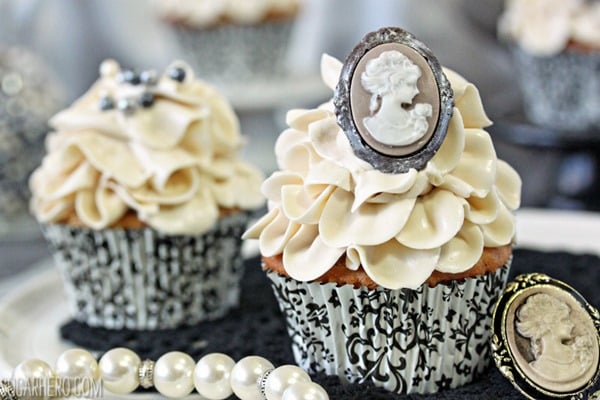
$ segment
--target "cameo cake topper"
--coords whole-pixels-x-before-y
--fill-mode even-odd
[[[338,123],[345,132],[356,155],[384,173],[403,173],[412,168],[423,169],[439,148],[445,137],[453,108],[453,91],[437,59],[428,48],[411,34],[399,28],[389,27],[367,34],[349,55],[344,64],[334,96],[334,102]]]
[[[518,276],[507,288],[499,299],[493,314],[493,328],[492,345],[494,361],[501,372],[520,391],[529,399],[586,399],[599,394],[591,394],[600,374],[600,313],[576,291],[565,283],[551,278],[543,274],[536,273]]]

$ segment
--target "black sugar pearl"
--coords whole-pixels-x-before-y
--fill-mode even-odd
[[[135,72],[136,71],[130,70],[126,70],[122,72],[122,77],[123,81],[132,85],[137,85],[141,83],[140,75]]]
[[[147,108],[151,107],[154,104],[155,98],[153,94],[148,92],[144,92],[141,96],[139,100],[139,103],[142,107]]]
[[[174,67],[176,68],[172,68],[169,72],[169,77],[174,80],[178,82],[182,82],[185,80],[186,74],[185,70],[183,68],[179,67]]]
[[[101,98],[99,104],[100,109],[103,111],[114,109],[115,105],[115,104],[114,100],[110,97],[106,96]]]

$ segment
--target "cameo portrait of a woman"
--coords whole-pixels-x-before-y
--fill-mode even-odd
[[[393,146],[405,146],[413,144],[426,135],[429,128],[428,118],[432,116],[432,105],[427,103],[419,103],[413,104],[413,98],[419,93],[417,83],[422,74],[421,69],[406,56],[399,51],[391,50],[383,52],[377,57],[369,60],[361,77],[361,83],[364,89],[371,94],[369,106],[370,114],[362,119],[363,124],[373,138],[383,144]]]
[[[593,360],[593,344],[591,335],[574,335],[574,324],[571,318],[571,308],[564,301],[545,293],[540,293],[529,296],[517,312],[516,329],[519,334],[530,341],[530,350],[533,360],[528,363],[533,371],[545,380],[556,383],[569,382],[576,380],[590,370]]]

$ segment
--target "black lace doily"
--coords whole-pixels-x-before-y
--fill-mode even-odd
[[[261,270],[259,259],[247,260],[240,307],[221,319],[182,329],[150,332],[130,331],[112,331],[91,327],[71,320],[60,328],[63,338],[79,346],[102,352],[114,347],[124,346],[133,349],[143,358],[156,359],[166,352],[176,350],[186,352],[196,359],[207,353],[220,352],[227,354],[236,360],[248,355],[260,355],[270,360],[274,365],[293,364],[294,361],[283,317],[280,313],[266,276]],[[337,377],[319,375],[313,376],[313,380],[325,387],[332,400],[433,399],[523,399],[522,395],[502,376],[494,366],[490,366],[485,373],[474,382],[463,387],[430,395],[419,395],[399,396],[368,384],[341,385]],[[600,282],[600,258],[592,255],[576,255],[564,252],[542,252],[518,248],[514,255],[510,278],[522,273],[543,272],[574,287],[595,307],[600,306],[600,291],[596,290]]]

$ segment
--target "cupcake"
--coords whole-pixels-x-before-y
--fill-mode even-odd
[[[600,128],[600,48],[600,3],[581,0],[507,0],[504,12],[499,21],[499,33],[503,39],[509,43],[518,74],[524,102],[524,110],[528,119],[534,123],[574,135]]]
[[[259,171],[237,157],[243,142],[236,117],[229,104],[214,88],[195,78],[190,68],[182,62],[173,63],[161,76],[151,70],[139,72],[123,69],[113,60],[106,60],[100,67],[100,78],[78,101],[49,120],[54,131],[48,134],[46,156],[31,177],[32,209],[53,252],[55,261],[62,273],[74,319],[94,327],[147,330],[173,328],[219,317],[237,304],[242,262],[240,254],[240,236],[246,227],[250,211],[264,203],[259,188],[262,177]]]
[[[27,182],[31,173],[41,160],[44,148],[43,144],[47,129],[47,120],[60,109],[62,102],[62,92],[55,79],[39,57],[25,49],[17,47],[0,48],[0,232],[14,235],[16,231],[24,229],[30,219],[27,207],[30,196]],[[35,228],[35,223],[30,224]]]
[[[205,79],[227,85],[265,82],[277,77],[284,76],[288,44],[290,40],[293,25],[299,9],[299,0],[156,0],[157,11],[160,17],[173,28],[178,42],[201,76]]]
[[[262,190],[268,201],[268,212],[245,233],[245,238],[258,239],[263,265],[286,320],[296,362],[309,372],[336,375],[349,382],[370,382],[398,393],[429,393],[466,384],[483,371],[490,361],[489,343],[492,306],[504,287],[511,261],[515,224],[512,211],[519,207],[521,182],[517,173],[506,163],[497,159],[490,136],[484,129],[489,124],[476,87],[451,70],[441,68],[431,52],[410,34],[398,28],[385,28],[367,35],[343,63],[324,55],[321,66],[323,80],[335,93],[333,100],[315,109],[288,111],[287,128],[278,138],[275,148],[279,169],[263,183]]]

